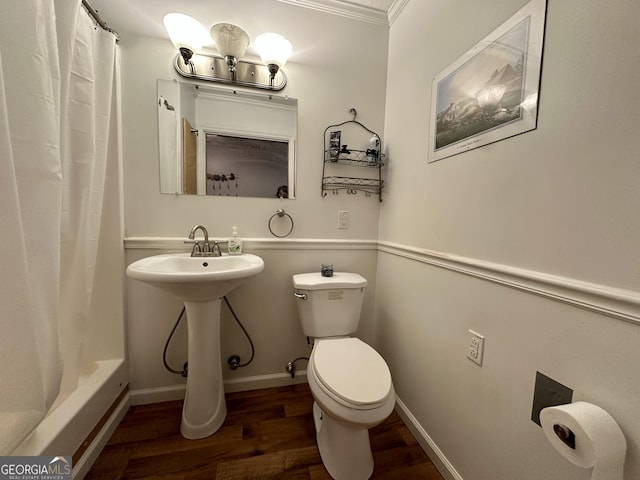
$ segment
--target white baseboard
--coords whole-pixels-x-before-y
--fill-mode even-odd
[[[296,372],[296,376],[293,380],[289,374],[284,373],[229,379],[224,382],[226,393],[237,392],[258,389],[292,385],[306,382],[306,370],[301,370]],[[146,389],[131,390],[130,395],[131,401],[131,405],[140,405],[184,399],[186,387],[184,384],[171,386]]]
[[[85,477],[112,435],[122,420],[129,408],[130,404],[130,397],[128,393],[122,399],[109,418],[100,430],[80,459],[73,467],[72,476],[73,480],[81,480]]]
[[[422,448],[427,454],[443,477],[447,480],[464,480],[455,469],[442,452],[402,401],[401,399],[396,397],[396,411],[414,436]]]
[[[147,389],[131,390],[130,395],[131,405],[133,406],[164,402],[184,399],[185,395],[186,387],[185,385],[174,385],[174,386],[151,388]]]
[[[292,379],[290,374],[286,373],[282,373],[232,379],[225,381],[225,392],[228,393],[267,388],[285,386],[303,383],[307,383],[306,370],[297,370],[295,378]]]

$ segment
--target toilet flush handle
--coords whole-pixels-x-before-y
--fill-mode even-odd
[[[297,298],[304,300],[307,300],[307,296],[306,294],[302,294],[295,292],[294,291],[294,296]]]

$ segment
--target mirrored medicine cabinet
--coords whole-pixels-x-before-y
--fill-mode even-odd
[[[297,100],[284,96],[250,92],[214,86],[160,79],[157,85],[158,134],[159,146],[160,192],[167,194],[193,194],[211,196],[282,198],[295,198],[295,168],[297,125]]]

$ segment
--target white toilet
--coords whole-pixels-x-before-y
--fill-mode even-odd
[[[324,465],[331,476],[337,480],[365,480],[372,475],[374,464],[369,439],[368,429],[379,424],[389,416],[395,405],[395,393],[387,363],[373,348],[351,335],[355,333],[359,322],[364,291],[368,281],[357,273],[335,272],[332,277],[324,277],[319,272],[293,275],[293,281],[300,320],[304,334],[315,341],[307,369],[308,382],[315,401],[313,409],[319,451]]]

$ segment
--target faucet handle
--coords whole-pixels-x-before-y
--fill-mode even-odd
[[[185,243],[193,243],[193,247],[191,253],[191,257],[197,256],[201,256],[203,251],[199,241],[195,240],[196,241],[185,241]]]

